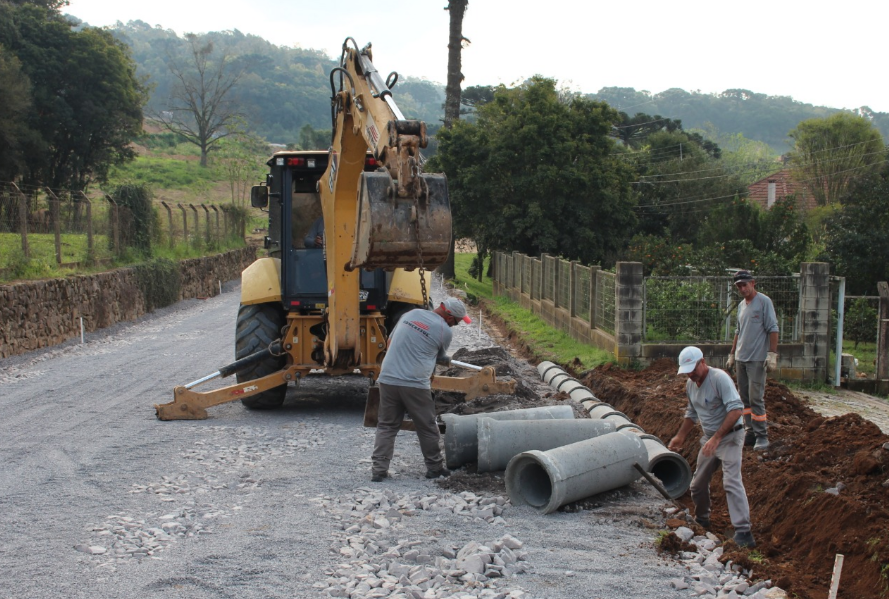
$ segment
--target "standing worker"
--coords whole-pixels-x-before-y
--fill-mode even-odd
[[[403,315],[389,339],[389,347],[383,362],[379,378],[380,398],[378,421],[372,458],[372,482],[380,482],[388,476],[388,468],[394,452],[395,441],[406,411],[414,422],[427,470],[426,479],[451,475],[444,466],[439,443],[440,434],[435,417],[434,402],[431,391],[431,378],[436,364],[450,366],[451,358],[446,353],[453,337],[450,328],[462,322],[471,323],[465,305],[457,298],[448,298],[434,310],[414,309]]]
[[[767,416],[764,398],[766,377],[766,372],[774,372],[777,368],[778,322],[773,304],[769,297],[756,291],[754,277],[745,269],[734,274],[733,282],[745,301],[739,303],[736,330],[731,351],[726,362],[727,369],[737,366],[736,375],[741,398],[744,405],[745,446],[752,446],[757,451],[765,450],[769,447]]]
[[[686,389],[688,402],[683,421],[677,433],[669,442],[668,449],[679,453],[688,434],[697,422],[701,424],[703,435],[690,490],[695,509],[695,521],[707,530],[710,526],[711,503],[710,482],[721,462],[723,471],[723,483],[730,517],[735,531],[734,540],[738,546],[752,548],[756,546],[751,530],[749,505],[742,479],[743,423],[742,417],[743,405],[730,376],[722,370],[709,367],[705,362],[702,351],[696,347],[690,346],[683,349],[679,356],[679,374],[686,374],[688,378]]]

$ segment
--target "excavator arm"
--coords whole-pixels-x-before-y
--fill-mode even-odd
[[[344,41],[340,65],[331,72],[333,139],[328,169],[319,182],[325,228],[328,292],[328,333],[325,340],[325,363],[342,369],[360,363],[359,269],[419,269],[421,274],[442,264],[447,259],[451,236],[451,220],[445,176],[422,173],[420,149],[427,146],[426,126],[422,121],[406,120],[393,99],[391,88],[397,80],[395,72],[384,81],[373,65],[370,43],[360,50],[352,37]],[[375,172],[364,172],[364,165],[368,149],[381,167]]]

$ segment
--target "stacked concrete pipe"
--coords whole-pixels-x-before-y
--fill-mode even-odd
[[[657,437],[645,433],[643,429],[630,421],[625,415],[599,399],[587,388],[554,363],[546,361],[538,365],[538,371],[544,381],[556,390],[568,393],[572,398],[581,403],[593,419],[602,419],[614,423],[621,432],[632,432],[640,436],[648,452],[648,466],[646,470],[659,479],[671,498],[675,499],[685,494],[691,484],[692,472],[688,462],[680,455],[667,449]]]
[[[545,514],[551,513],[563,505],[629,484],[641,477],[635,466],[648,467],[648,451],[640,436],[627,429],[545,451],[532,450],[520,453],[511,459],[506,468],[505,479],[508,494],[514,504],[530,505]]]
[[[573,420],[498,420],[482,417],[478,420],[477,438],[478,442],[478,472],[503,470],[514,456],[525,451],[535,450],[544,451],[617,431],[616,423],[603,420],[577,419]]]
[[[443,414],[442,419],[446,426],[444,441],[445,455],[447,467],[451,469],[458,468],[467,463],[476,461],[478,457],[478,421],[481,417],[496,420],[569,420],[574,419],[574,411],[571,405],[556,405],[533,408],[467,415]]]

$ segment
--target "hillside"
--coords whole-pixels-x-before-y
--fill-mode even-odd
[[[296,143],[300,138],[300,130],[307,125],[316,130],[330,129],[330,72],[336,65],[336,58],[315,50],[277,46],[260,37],[234,30],[207,34],[212,41],[236,57],[246,71],[235,97],[256,133],[274,143]],[[658,93],[618,87],[605,87],[588,97],[606,102],[631,116],[638,112],[681,120],[685,129],[698,129],[714,139],[719,135],[741,133],[745,138],[766,143],[778,154],[788,150],[787,133],[803,120],[828,116],[841,109],[813,105],[785,96],[770,96],[749,90],[733,89],[717,94],[707,94],[675,88]],[[114,35],[131,47],[139,75],[145,77],[153,88],[146,114],[156,114],[164,108],[171,91],[173,78],[166,65],[170,57],[180,51],[187,42],[174,32],[139,21],[118,24],[111,30]],[[433,132],[443,119],[444,86],[403,73],[395,89],[398,105],[407,117],[425,120]],[[865,106],[855,110],[872,120],[885,138],[889,141],[889,113],[873,112]]]

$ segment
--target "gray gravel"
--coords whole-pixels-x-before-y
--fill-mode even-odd
[[[232,359],[239,288],[230,282],[221,296],[179,303],[133,323],[89,335],[84,345],[71,341],[55,348],[0,361],[0,547],[1,597],[115,597],[425,597],[663,599],[693,596],[696,560],[658,556],[652,546],[668,506],[652,489],[639,483],[586,501],[572,509],[543,517],[529,508],[512,506],[505,496],[474,492],[450,492],[427,478],[414,432],[399,435],[389,481],[370,483],[370,457],[374,430],[361,427],[366,382],[357,377],[310,377],[290,393],[282,410],[250,413],[237,402],[211,408],[208,421],[157,421],[152,405],[170,401],[173,387],[209,374]],[[491,339],[475,325],[457,327],[452,349],[489,347]]]

